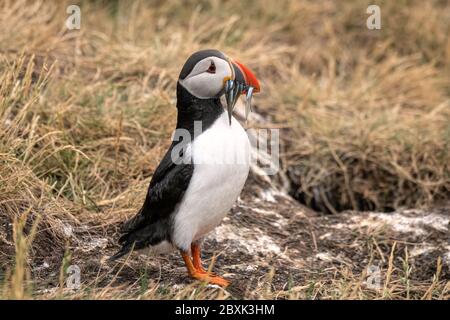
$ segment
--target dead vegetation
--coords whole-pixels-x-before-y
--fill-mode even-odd
[[[80,30],[67,30],[65,26],[67,1],[7,1],[0,2],[0,192],[0,277],[3,297],[138,298],[430,298],[448,298],[448,275],[435,268],[426,277],[403,282],[401,273],[393,273],[388,257],[391,251],[406,261],[404,247],[394,250],[390,239],[382,251],[387,285],[383,293],[360,289],[365,266],[359,258],[323,271],[310,265],[292,265],[287,273],[303,268],[299,277],[278,276],[263,259],[258,260],[257,284],[229,292],[192,284],[181,288],[159,280],[163,274],[139,268],[139,258],[131,257],[128,264],[104,269],[99,262],[104,255],[115,248],[112,239],[120,222],[136,212],[141,203],[151,175],[167,146],[175,120],[175,84],[180,67],[191,52],[206,47],[218,48],[246,62],[261,79],[263,91],[255,100],[257,111],[282,129],[283,147],[282,161],[291,182],[291,194],[301,202],[320,211],[335,213],[342,210],[392,210],[401,207],[426,207],[450,198],[450,77],[450,7],[446,1],[381,1],[382,30],[373,32],[365,28],[367,1],[256,1],[251,4],[240,1],[180,2],[174,1],[81,1],[82,23]],[[71,260],[83,264],[86,279],[81,290],[75,293],[63,291],[65,269]],[[297,231],[300,242],[314,243],[314,239],[303,234],[306,221],[300,220]],[[185,274],[177,268],[173,279],[183,284]],[[247,213],[242,223],[251,226],[252,216]],[[314,222],[326,228],[325,217]],[[210,255],[216,250],[212,242],[208,242]],[[438,254],[430,264],[439,267]],[[166,269],[177,262],[171,257]],[[291,203],[278,209],[287,210],[295,203]],[[368,233],[366,237],[378,239],[376,234]],[[390,286],[391,280],[402,285]]]

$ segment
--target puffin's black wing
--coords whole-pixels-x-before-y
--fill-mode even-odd
[[[145,201],[138,214],[128,221],[124,223],[121,230],[123,234],[119,240],[122,245],[122,249],[110,258],[114,260],[126,254],[133,248],[138,249],[146,247],[150,245],[156,244],[164,240],[170,240],[171,222],[171,216],[176,206],[181,200],[189,184],[194,168],[192,163],[187,164],[183,163],[177,164],[172,161],[172,152],[174,145],[173,143],[157,168],[150,183]]]

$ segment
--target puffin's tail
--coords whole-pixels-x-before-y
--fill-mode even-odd
[[[140,248],[141,247],[137,241],[138,239],[135,238],[135,233],[132,231],[124,234],[120,237],[118,242],[122,245],[121,249],[108,259],[110,260],[108,261],[113,261],[118,259],[125,255],[129,254],[136,246]]]
[[[145,217],[141,214],[143,209],[140,209],[138,213],[133,217],[127,221],[123,223],[120,229],[121,236],[118,241],[122,246],[121,249],[108,259],[110,261],[114,261],[131,252],[135,245],[135,241],[131,240],[133,232],[140,228],[145,221]]]
[[[157,244],[169,238],[167,234],[170,229],[170,224],[169,219],[164,219],[155,223],[145,225],[145,220],[141,218],[136,218],[126,224],[125,233],[120,237],[118,242],[122,245],[121,249],[111,257],[108,260],[113,261],[129,253],[135,249],[140,249]]]
[[[123,245],[121,249],[109,258],[108,260],[112,262],[126,255],[132,251],[134,245],[131,245],[127,243]]]

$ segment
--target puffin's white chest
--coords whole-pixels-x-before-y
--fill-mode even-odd
[[[223,113],[213,124],[213,125],[198,136],[188,148],[194,163],[194,171],[188,188],[175,214],[173,242],[179,247],[187,250],[192,242],[200,238],[217,226],[236,201],[243,187],[248,175],[250,162],[250,145],[247,134],[238,121],[233,118],[230,127],[227,113]]]

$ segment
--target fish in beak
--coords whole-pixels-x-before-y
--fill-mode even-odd
[[[259,82],[252,72],[246,67],[238,61],[230,59],[230,65],[234,74],[234,79],[228,79],[225,83],[225,96],[227,105],[227,109],[229,120],[229,124],[231,125],[232,112],[236,103],[238,99],[241,94],[245,94],[246,96],[245,116],[247,121],[249,112],[251,109],[251,104],[252,94],[260,92],[260,87]]]

